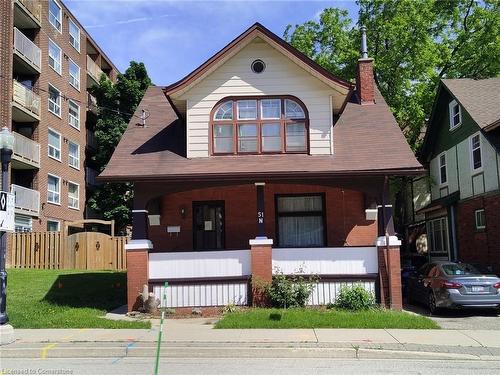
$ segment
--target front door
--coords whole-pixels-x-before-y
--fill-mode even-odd
[[[207,201],[205,202],[193,202],[193,232],[194,250],[216,250],[225,248],[224,201]]]

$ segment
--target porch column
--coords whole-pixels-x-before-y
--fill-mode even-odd
[[[256,189],[257,205],[256,219],[257,229],[257,235],[255,239],[250,239],[249,243],[251,248],[252,289],[252,304],[259,306],[266,304],[265,296],[263,293],[262,286],[272,281],[272,250],[273,240],[268,238],[265,233],[265,209],[264,192],[265,182],[255,182]]]
[[[380,301],[383,306],[398,310],[402,310],[401,270],[400,259],[400,248],[401,242],[395,235],[392,211],[392,205],[389,204],[389,196],[388,177],[386,177],[384,183],[381,196],[381,205],[378,205],[378,237],[376,243],[378,253],[380,296]]]

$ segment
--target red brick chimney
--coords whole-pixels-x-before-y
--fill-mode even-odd
[[[361,30],[361,34],[362,38],[361,49],[362,57],[358,59],[356,84],[358,96],[361,104],[374,104],[374,90],[375,82],[374,84],[373,63],[373,59],[368,57],[366,37],[366,27],[362,25]]]

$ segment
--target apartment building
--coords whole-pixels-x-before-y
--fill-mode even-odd
[[[13,0],[0,2],[0,69],[1,79],[0,102],[0,125],[9,127],[15,133],[15,143],[11,166],[11,190],[15,195],[16,231],[60,230],[63,221],[83,220],[89,215],[85,206],[87,192],[95,186],[96,171],[92,168],[91,155],[96,146],[93,134],[97,113],[94,99],[87,90],[104,74],[111,80],[116,79],[117,69],[76,19],[60,0]]]

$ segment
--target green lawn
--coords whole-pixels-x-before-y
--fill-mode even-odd
[[[123,321],[113,321],[101,318],[107,312],[126,303],[126,272],[68,270],[43,270],[21,269],[8,269],[7,304],[7,311],[11,325],[17,328],[150,328],[150,321],[131,322]]]
[[[372,328],[435,329],[440,328],[435,322],[428,318],[403,312],[379,309],[370,310],[355,312],[339,310],[313,309],[305,308],[301,309],[250,309],[227,314],[216,324],[215,328],[235,329],[236,328]]]

